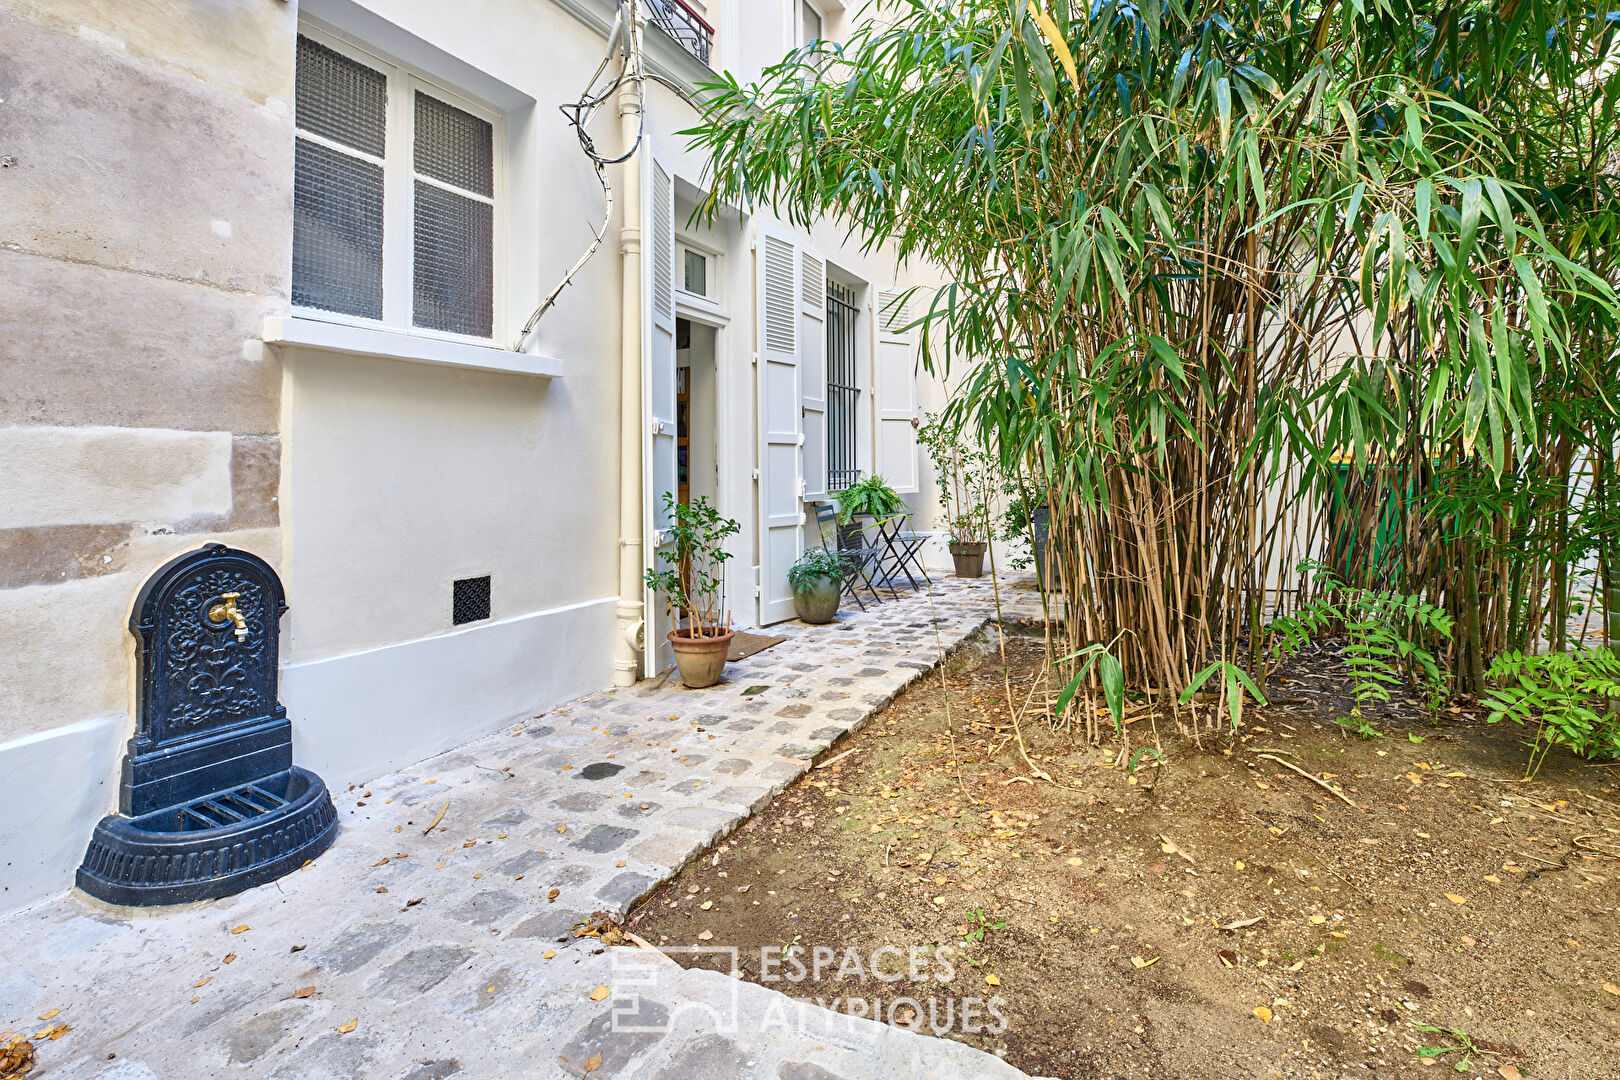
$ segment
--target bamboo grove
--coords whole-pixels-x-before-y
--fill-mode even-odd
[[[1351,584],[1421,595],[1456,619],[1455,640],[1433,641],[1455,689],[1483,692],[1491,657],[1510,649],[1561,648],[1582,606],[1604,608],[1620,516],[1616,470],[1615,237],[1614,13],[1562,3],[1301,2],[890,0],[848,42],[802,48],[746,87],[724,77],[706,88],[704,123],[689,134],[712,159],[712,203],[766,204],[801,222],[832,212],[872,244],[886,243],[945,274],[919,322],[927,366],[956,389],[946,419],[991,452],[1022,493],[1048,505],[1061,628],[1054,661],[1105,642],[1135,689],[1179,695],[1212,660],[1233,660],[1264,685],[1267,626],[1318,587],[1300,565],[1311,559]]]

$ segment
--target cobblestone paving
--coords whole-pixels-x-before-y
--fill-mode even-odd
[[[859,726],[994,614],[989,583],[944,579],[934,589],[814,628],[791,622],[771,629],[791,640],[728,667],[723,684],[705,691],[686,691],[675,678],[582,699],[364,786],[335,794],[343,829],[329,853],[279,882],[214,902],[156,911],[106,908],[75,893],[0,921],[0,1031],[32,1032],[65,1022],[67,1034],[39,1041],[37,1077],[83,1080],[191,1080],[202,1077],[322,1078],[623,1077],[641,1080],[766,1077],[776,1080],[850,1080],[927,1075],[932,1080],[1023,1076],[1002,1061],[961,1044],[823,1010],[715,972],[683,970],[655,953],[569,937],[569,928],[594,911],[620,912],[768,801],[844,733]],[[1002,589],[1004,618],[1039,619],[1039,603],[1032,589]],[[424,832],[447,802],[441,825]]]

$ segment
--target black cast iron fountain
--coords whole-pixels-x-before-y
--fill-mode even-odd
[[[129,624],[138,641],[140,676],[139,721],[124,758],[119,813],[101,819],[76,878],[80,889],[108,903],[143,906],[184,903],[229,895],[282,876],[323,853],[337,835],[337,816],[323,780],[292,763],[291,726],[278,694],[279,619],[287,609],[280,580],[269,565],[251,553],[213,544],[170,561],[143,586]]]

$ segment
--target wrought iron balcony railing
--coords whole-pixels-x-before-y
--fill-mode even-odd
[[[698,60],[706,65],[710,63],[714,29],[704,20],[683,0],[643,0],[651,23],[673,39]]]

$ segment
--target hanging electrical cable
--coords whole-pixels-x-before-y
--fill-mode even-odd
[[[511,347],[512,351],[521,352],[538,324],[577,274],[601,247],[613,214],[613,191],[606,168],[630,158],[639,146],[644,128],[644,119],[633,144],[619,157],[609,158],[598,152],[587,128],[597,109],[615,93],[628,77],[634,79],[638,93],[638,105],[644,109],[645,96],[640,77],[641,61],[638,30],[635,17],[636,0],[619,0],[614,22],[603,58],[577,102],[560,106],[560,111],[574,129],[582,150],[593,167],[603,193],[604,208],[601,223],[595,230],[591,243],[529,317]],[[600,92],[594,88],[616,58],[619,66],[617,74]]]
[[[511,347],[513,351],[522,351],[538,324],[578,273],[601,247],[612,217],[614,202],[612,186],[607,174],[607,167],[625,162],[635,154],[645,136],[646,82],[651,81],[664,85],[690,104],[696,104],[688,90],[672,80],[646,70],[641,43],[641,30],[636,16],[638,0],[619,0],[604,57],[578,101],[558,107],[576,134],[583,152],[592,164],[603,192],[604,208],[602,220],[586,250],[533,312]],[[625,83],[632,83],[636,89],[639,120],[636,138],[624,152],[615,158],[598,153],[588,128],[598,109],[610,101]],[[609,82],[598,91],[597,84],[617,59],[618,71]]]

